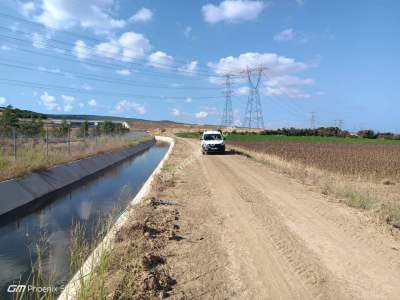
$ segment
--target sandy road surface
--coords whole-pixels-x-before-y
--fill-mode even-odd
[[[346,299],[400,299],[400,242],[377,228],[361,214],[354,210],[332,201],[317,193],[310,191],[306,186],[270,170],[266,166],[239,155],[200,155],[199,141],[179,139],[178,145],[191,155],[191,163],[186,166],[180,183],[176,187],[174,196],[184,207],[182,215],[182,233],[185,238],[178,246],[172,246],[171,266],[178,278],[178,289],[189,298],[202,299]]]

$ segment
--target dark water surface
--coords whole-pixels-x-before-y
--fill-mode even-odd
[[[167,146],[155,145],[144,152],[81,183],[53,196],[47,205],[23,217],[19,217],[14,221],[0,227],[0,299],[12,299],[13,295],[7,292],[8,286],[13,283],[26,283],[31,273],[32,261],[36,261],[37,255],[36,245],[46,239],[46,253],[42,261],[46,270],[54,275],[54,283],[59,284],[64,284],[70,276],[68,257],[71,231],[72,225],[77,222],[84,224],[87,230],[92,230],[99,223],[99,219],[108,215],[117,207],[122,210],[136,194],[143,184],[146,181],[167,151]]]

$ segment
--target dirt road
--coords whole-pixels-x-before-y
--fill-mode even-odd
[[[360,213],[328,198],[285,176],[272,171],[266,166],[239,155],[200,155],[198,140],[179,140],[177,146],[188,155],[180,179],[172,196],[183,206],[181,232],[184,239],[180,242],[170,246],[170,264],[178,280],[177,290],[190,298],[203,299],[354,299],[400,299],[400,244],[393,236],[378,228]]]

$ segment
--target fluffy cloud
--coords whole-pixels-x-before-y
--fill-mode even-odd
[[[265,83],[265,87],[262,92],[268,96],[285,96],[291,98],[308,98],[312,95],[301,90],[301,87],[314,85],[314,80],[308,78],[304,79],[294,76],[289,76],[281,76],[275,77],[268,79]]]
[[[225,0],[217,6],[212,4],[207,4],[202,7],[203,16],[205,21],[209,23],[216,23],[221,21],[232,22],[236,22],[252,20],[257,18],[262,11],[266,8],[266,4],[262,1],[240,0]]]
[[[52,111],[54,110],[59,111],[60,109],[60,107],[58,103],[57,102],[55,97],[50,95],[46,92],[45,92],[40,96],[41,104],[45,106],[46,109]]]
[[[92,28],[99,32],[102,32],[117,28],[121,28],[126,25],[126,21],[111,17],[110,13],[115,5],[114,0],[87,0],[83,1],[79,0],[41,0],[41,12],[36,16],[36,20],[47,27],[54,29],[66,29],[78,25],[84,28]]]
[[[75,98],[73,96],[61,95],[61,99],[62,98],[64,102],[64,106],[63,108],[65,112],[69,112],[73,109],[73,105],[75,101]]]
[[[198,61],[193,61],[189,63],[178,69],[184,74],[189,75],[195,75],[196,72],[198,67]]]
[[[147,22],[151,20],[152,20],[153,14],[151,10],[146,8],[141,8],[140,10],[133,15],[130,19],[130,21],[135,22]]]
[[[220,59],[217,63],[209,63],[208,66],[213,69],[217,75],[222,75],[228,72],[238,74],[248,67],[251,68],[261,66],[265,67],[264,79],[261,83],[260,91],[265,95],[270,96],[284,96],[294,98],[306,98],[311,96],[302,90],[303,87],[309,86],[314,84],[313,79],[303,79],[297,76],[291,74],[307,70],[310,66],[302,62],[299,62],[291,58],[284,57],[273,53],[246,53],[236,57],[228,57]],[[238,95],[247,95],[249,91],[247,86],[243,86],[236,89],[235,92]],[[217,84],[223,84],[222,80],[217,78],[211,77],[210,82]],[[245,78],[235,80],[239,83],[245,83]]]
[[[132,61],[136,59],[144,57],[151,47],[149,40],[142,35],[134,32],[126,32],[120,36],[118,41],[122,49],[122,60],[127,62]]]
[[[119,102],[118,102],[115,108],[115,110],[119,112],[123,112],[132,111],[142,115],[146,113],[146,110],[144,106],[140,104],[133,101],[123,100]]]
[[[77,40],[75,43],[73,50],[73,52],[75,55],[79,60],[83,60],[89,57],[90,53],[90,51],[88,47],[85,42],[81,40]]]
[[[123,69],[115,71],[117,72],[117,74],[124,76],[129,76],[131,73],[131,71],[127,69]]]
[[[191,97],[187,97],[185,100],[186,103],[192,103],[192,98]]]
[[[90,99],[92,100],[88,101],[88,105],[92,107],[98,106],[97,105],[97,101],[94,99]]]
[[[133,32],[124,32],[119,38],[115,39],[111,39],[107,42],[100,43],[96,45],[92,48],[88,47],[84,42],[80,40],[76,41],[73,51],[75,55],[78,59],[82,60],[88,57],[92,54],[101,57],[115,59],[123,61],[128,62],[145,57],[150,50],[151,46],[149,40],[141,34]]]
[[[198,119],[202,119],[207,117],[209,114],[209,113],[205,111],[201,111],[196,113],[195,112],[195,117]]]
[[[278,33],[274,36],[274,40],[280,42],[290,41],[294,39],[295,36],[294,31],[292,28],[288,28]]]
[[[266,68],[266,74],[271,75],[278,75],[307,70],[308,65],[304,63],[295,61],[294,59],[278,55],[274,53],[256,53],[248,52],[236,57],[231,56],[220,59],[218,63],[209,63],[208,66],[214,70],[217,75],[223,75],[229,72],[234,73],[238,73],[244,71],[247,67],[252,68],[262,66]]]
[[[4,105],[7,101],[8,100],[4,97],[0,97],[0,105]]]
[[[156,68],[167,69],[173,66],[174,61],[172,57],[161,51],[157,51],[148,56],[148,64]]]

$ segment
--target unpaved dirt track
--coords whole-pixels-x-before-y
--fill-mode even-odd
[[[331,201],[322,195],[311,191],[305,186],[285,176],[271,170],[266,166],[245,157],[236,155],[200,155],[199,141],[178,139],[190,153],[193,161],[186,169],[183,195],[194,198],[185,200],[186,210],[182,232],[193,240],[195,234],[205,234],[210,240],[202,244],[189,241],[183,242],[175,250],[178,255],[172,261],[172,269],[178,270],[178,280],[197,272],[211,274],[207,276],[194,276],[189,283],[181,283],[181,290],[212,290],[190,298],[203,299],[217,298],[254,299],[400,299],[400,243],[392,236],[379,229],[360,213],[339,203]]]

